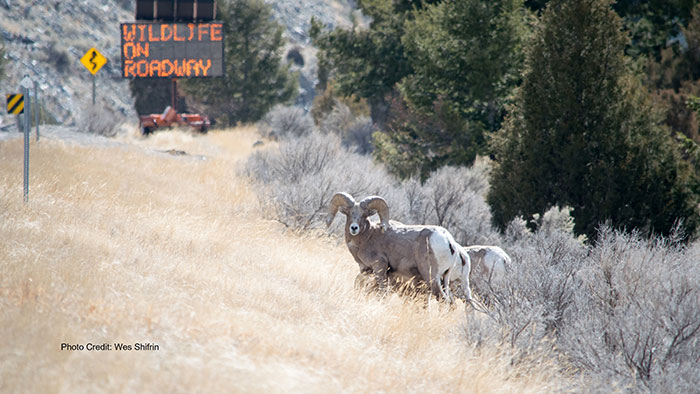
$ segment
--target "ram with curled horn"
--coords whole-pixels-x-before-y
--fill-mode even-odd
[[[380,289],[386,289],[389,270],[402,276],[420,278],[429,284],[432,292],[436,297],[453,301],[448,281],[458,273],[466,272],[468,277],[462,278],[462,289],[467,302],[471,302],[471,292],[469,286],[468,274],[470,270],[470,258],[455,241],[450,233],[444,227],[421,225],[405,225],[399,222],[389,220],[389,207],[385,200],[378,196],[367,197],[357,203],[349,193],[339,192],[334,195],[329,205],[329,212],[326,222],[329,227],[338,212],[346,215],[345,234],[345,241],[350,252],[359,266],[361,273],[373,273]],[[380,223],[373,223],[368,218],[376,213],[380,218]]]

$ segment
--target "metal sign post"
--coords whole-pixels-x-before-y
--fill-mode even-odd
[[[80,60],[81,62],[88,70],[92,75],[92,103],[94,106],[96,102],[95,93],[95,76],[98,71],[107,63],[107,59],[98,51],[94,48],[89,49]]]
[[[80,60],[84,66],[92,75],[92,104],[94,108],[96,101],[96,73],[107,63],[107,59],[98,51],[94,48],[89,49]],[[92,122],[89,122],[89,127],[92,128]],[[88,132],[92,132],[91,128]]]
[[[29,94],[30,93],[29,89],[25,88],[24,91],[24,95],[28,98],[26,102],[26,109],[24,115],[24,164],[23,169],[24,189],[24,202],[27,203],[28,201],[29,185],[29,137],[31,125],[31,100]]]
[[[38,87],[38,82],[34,80],[34,94],[35,102],[34,100],[35,111],[34,109],[35,117],[36,139],[37,143],[39,140],[40,135],[39,132],[39,114],[40,108],[39,104]]]
[[[24,96],[27,98],[25,105],[24,118],[24,169],[23,173],[24,183],[24,202],[28,203],[29,185],[29,137],[31,129],[31,108],[30,89],[33,85],[32,80],[26,75],[19,84],[23,87]]]

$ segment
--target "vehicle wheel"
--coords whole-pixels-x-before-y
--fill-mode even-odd
[[[207,134],[208,130],[208,127],[206,126],[202,126],[200,130],[202,134]]]
[[[142,135],[146,136],[152,133],[153,132],[153,128],[151,127],[145,126],[141,128],[142,134]]]

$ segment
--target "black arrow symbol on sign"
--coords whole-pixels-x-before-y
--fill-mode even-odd
[[[97,55],[95,50],[91,51],[91,57],[89,61],[93,65],[92,70],[94,71],[97,66],[97,63],[94,62],[94,60],[96,56]]]

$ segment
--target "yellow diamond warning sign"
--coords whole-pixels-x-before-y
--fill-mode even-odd
[[[94,75],[98,71],[107,63],[107,59],[98,51],[94,48],[92,48],[86,52],[86,53],[80,60],[83,65]]]

